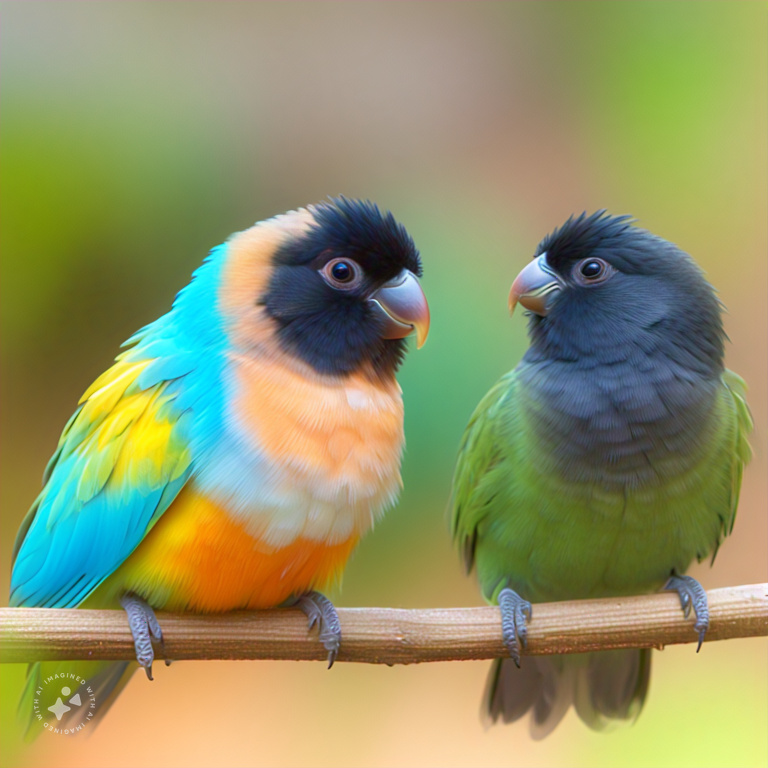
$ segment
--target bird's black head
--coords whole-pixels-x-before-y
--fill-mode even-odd
[[[429,321],[428,308],[417,279],[423,273],[418,252],[404,227],[389,213],[382,213],[374,203],[340,197],[308,208],[311,219],[308,227],[288,238],[273,254],[273,275],[260,301],[276,324],[279,344],[322,374],[347,375],[367,365],[379,376],[393,375],[402,360],[405,350],[405,336],[416,329],[419,347],[426,337]]]
[[[713,289],[691,258],[673,244],[633,225],[630,216],[610,216],[603,210],[589,216],[583,214],[568,221],[545,238],[537,248],[533,261],[518,276],[510,294],[511,307],[517,301],[532,312],[530,327],[533,354],[568,360],[583,360],[588,357],[604,363],[627,359],[635,352],[663,355],[689,369],[708,373],[722,371],[724,339],[719,303]]]

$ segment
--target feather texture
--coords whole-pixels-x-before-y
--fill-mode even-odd
[[[44,487],[20,528],[14,551],[10,604],[17,606],[116,607],[128,592],[156,609],[203,612],[274,607],[338,580],[352,549],[399,494],[403,438],[403,402],[394,374],[402,357],[411,313],[415,324],[428,325],[428,309],[412,269],[421,274],[419,255],[403,227],[370,203],[340,199],[262,221],[213,249],[167,313],[132,336],[112,366],[88,388],[66,426],[44,476]],[[89,665],[102,704],[116,693],[135,665]],[[386,287],[389,298],[407,276],[410,285],[401,334],[385,331],[386,302],[378,292]],[[354,290],[327,275],[331,259],[359,277]],[[43,675],[62,666],[47,664],[32,667],[23,706]],[[382,299],[372,310],[372,296]]]
[[[496,604],[500,590],[509,588],[533,602],[635,594],[660,589],[673,574],[683,574],[693,561],[713,555],[733,525],[743,470],[750,456],[747,437],[752,426],[742,379],[723,367],[723,332],[718,299],[693,260],[670,243],[632,226],[626,218],[598,214],[571,219],[538,246],[535,264],[522,272],[512,289],[520,300],[548,290],[548,303],[531,303],[531,345],[520,364],[492,388],[473,413],[461,443],[453,485],[452,530],[468,569],[475,567],[485,599]],[[614,722],[636,718],[649,688],[650,652],[619,651],[553,659],[524,659],[521,671],[509,659],[495,663],[484,703],[492,719],[516,720],[530,709],[532,734],[540,738],[551,731],[572,704],[588,726],[601,730]]]

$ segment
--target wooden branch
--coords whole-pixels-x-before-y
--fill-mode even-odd
[[[338,608],[343,638],[337,661],[396,664],[454,660],[488,659],[507,655],[501,640],[500,614],[496,607],[436,609]],[[536,604],[528,630],[528,655],[570,653],[628,647],[656,647],[697,641],[692,616],[685,620],[675,593],[660,593],[635,597]],[[325,660],[327,654],[317,640],[316,629],[308,633],[306,617],[296,608],[209,615],[157,614],[164,632],[166,656],[171,659],[246,659]],[[93,659],[126,660],[134,658],[133,640],[123,611],[65,609],[5,608],[0,609],[0,661],[11,662],[64,659],[70,660]],[[768,635],[768,583],[713,590],[708,593],[711,620],[706,642],[725,639]]]

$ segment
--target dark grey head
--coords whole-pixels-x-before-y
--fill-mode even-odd
[[[598,363],[629,359],[637,352],[663,355],[690,370],[719,374],[723,367],[724,341],[720,304],[714,290],[692,259],[675,245],[633,225],[630,216],[611,216],[602,210],[588,216],[584,213],[569,220],[540,242],[532,262],[517,276],[510,293],[510,307],[518,302],[531,312],[530,331],[532,345],[528,358],[547,357],[563,360],[583,360],[591,358]]]

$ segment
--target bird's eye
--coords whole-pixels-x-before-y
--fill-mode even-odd
[[[589,279],[594,279],[602,275],[604,268],[604,263],[597,261],[589,261],[582,264],[580,268],[580,271],[583,276]]]
[[[334,288],[344,290],[350,290],[356,288],[362,280],[362,271],[359,265],[354,261],[350,259],[337,258],[331,260],[324,265],[320,272],[327,283]]]
[[[354,275],[352,267],[346,262],[341,261],[334,264],[331,269],[331,274],[333,278],[339,282],[348,282]]]
[[[574,269],[573,274],[576,281],[583,285],[599,283],[609,278],[615,271],[613,267],[603,260],[598,258],[588,258],[579,262]]]

